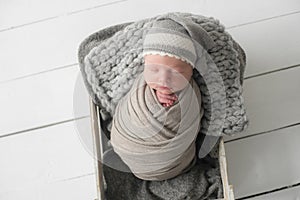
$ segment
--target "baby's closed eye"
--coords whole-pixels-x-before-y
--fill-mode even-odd
[[[159,71],[157,70],[159,69],[150,69],[150,71],[155,72]]]

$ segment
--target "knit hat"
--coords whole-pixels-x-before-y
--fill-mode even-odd
[[[143,56],[150,54],[159,55],[165,56],[165,55],[177,58],[190,64],[194,69],[197,58],[196,50],[194,46],[193,41],[183,26],[172,20],[167,19],[163,20],[155,21],[153,25],[150,29],[145,36],[143,43]]]

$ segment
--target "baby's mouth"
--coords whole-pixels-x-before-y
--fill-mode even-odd
[[[159,89],[170,90],[170,88],[168,87],[158,86]]]

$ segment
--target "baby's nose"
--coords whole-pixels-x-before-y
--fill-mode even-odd
[[[162,83],[169,83],[171,80],[171,76],[169,72],[161,72],[159,75],[159,81]]]

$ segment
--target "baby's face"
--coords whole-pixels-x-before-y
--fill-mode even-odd
[[[193,69],[191,65],[185,62],[180,60],[173,57],[156,55],[146,55],[144,58],[145,61],[144,72],[143,71],[145,81],[151,88],[160,91],[161,93],[170,94],[179,91],[185,88],[188,84],[191,78],[193,73]]]

